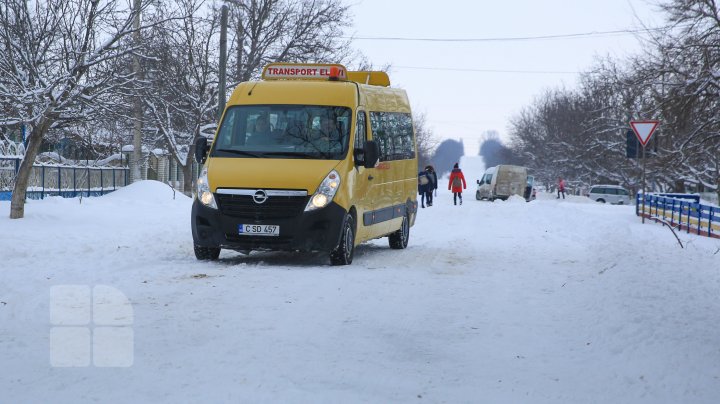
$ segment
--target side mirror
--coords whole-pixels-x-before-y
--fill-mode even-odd
[[[365,150],[363,149],[355,149],[354,148],[353,153],[355,164],[357,166],[364,166],[365,158]]]
[[[376,142],[371,140],[366,142],[364,150],[364,161],[363,163],[365,168],[374,168],[377,164],[379,160],[379,147]]]
[[[207,154],[208,149],[207,138],[202,136],[197,139],[195,146],[195,160],[200,164],[204,164]]]
[[[478,180],[476,181],[478,185],[482,185],[481,184],[480,180]]]

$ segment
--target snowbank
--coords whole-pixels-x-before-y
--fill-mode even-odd
[[[521,196],[517,195],[511,195],[506,201],[498,200],[494,201],[496,202],[501,201],[499,202],[514,203],[527,203],[525,199]]]
[[[102,197],[109,201],[117,202],[121,201],[130,202],[134,202],[138,201],[156,203],[166,202],[173,199],[186,200],[192,199],[179,191],[162,182],[151,180],[146,180],[133,183],[125,187],[119,189]]]

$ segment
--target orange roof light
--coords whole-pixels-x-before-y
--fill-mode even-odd
[[[340,71],[338,67],[336,66],[331,66],[330,68],[329,77],[329,81],[338,81],[339,79]]]

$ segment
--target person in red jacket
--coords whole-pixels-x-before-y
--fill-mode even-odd
[[[449,179],[448,190],[452,191],[454,195],[453,199],[454,201],[454,205],[457,205],[458,198],[462,206],[462,190],[466,188],[466,181],[462,172],[459,167],[458,163],[455,163]]]

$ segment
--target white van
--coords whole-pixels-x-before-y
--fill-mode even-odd
[[[479,200],[485,199],[490,200],[500,199],[505,200],[512,195],[518,195],[527,198],[527,194],[526,190],[528,183],[527,167],[511,165],[499,165],[497,166],[488,168],[481,179],[477,181],[478,187],[476,194],[476,199]]]
[[[630,204],[630,195],[628,191],[621,186],[613,185],[592,185],[589,191],[588,197],[594,201],[602,203],[621,204]]]

